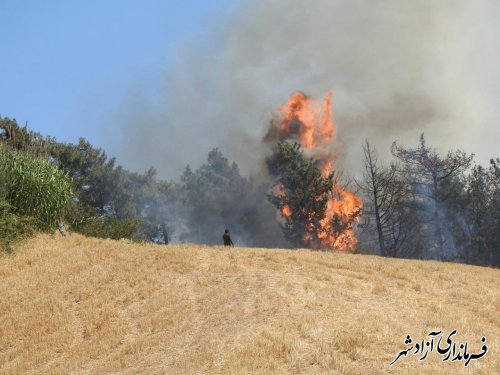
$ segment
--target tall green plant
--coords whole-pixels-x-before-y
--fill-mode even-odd
[[[3,192],[4,198],[9,204],[13,213],[19,215],[32,217],[38,221],[41,229],[48,229],[55,226],[58,219],[63,215],[72,197],[70,178],[47,160],[31,157],[22,152],[16,151],[3,146],[0,152],[0,174],[2,181],[0,188]]]

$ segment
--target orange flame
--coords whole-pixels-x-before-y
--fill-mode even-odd
[[[327,177],[335,168],[336,161],[341,156],[332,151],[336,128],[333,122],[333,116],[331,108],[331,101],[332,93],[328,92],[324,100],[319,104],[314,100],[301,92],[294,92],[284,105],[277,109],[269,130],[267,137],[281,141],[288,139],[295,140],[308,150],[313,157],[321,161],[322,176]],[[304,242],[313,248],[332,248],[347,251],[353,250],[357,242],[353,227],[353,223],[357,222],[362,209],[362,200],[354,194],[342,188],[339,183],[335,181],[331,198],[327,203],[326,213],[324,219],[320,221],[320,228],[315,228],[310,223],[303,235]],[[291,218],[291,212],[289,206],[283,206],[280,211],[283,217]],[[311,233],[315,233],[320,242],[319,245],[314,241]],[[279,187],[280,194],[284,194],[282,187]]]
[[[335,127],[332,121],[331,104],[331,92],[328,93],[321,107],[318,107],[314,101],[301,92],[295,92],[282,107],[277,109],[276,114],[279,120],[275,119],[271,122],[271,131],[278,136],[279,140],[283,140],[295,135],[301,145],[307,148],[322,147],[328,146],[333,139]]]

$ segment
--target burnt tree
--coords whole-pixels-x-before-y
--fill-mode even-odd
[[[452,224],[446,214],[446,202],[455,195],[457,186],[456,180],[460,179],[464,171],[468,169],[473,159],[473,155],[468,155],[462,151],[449,151],[445,157],[441,157],[435,150],[427,145],[423,133],[420,138],[420,143],[418,147],[413,149],[401,147],[394,142],[391,149],[393,156],[400,161],[403,167],[400,172],[404,174],[413,191],[420,200],[420,213],[426,224],[425,234],[427,245],[431,252],[428,256],[444,260],[456,258],[458,256],[452,231]]]
[[[376,241],[380,249],[381,256],[416,257],[415,246],[411,246],[411,242],[414,238],[416,226],[414,215],[412,215],[412,198],[408,186],[399,175],[397,166],[393,164],[389,167],[380,166],[375,149],[366,141],[363,147],[364,156],[363,165],[363,179],[357,183],[364,195],[365,201],[364,216],[374,221]],[[366,225],[370,227],[369,221]]]

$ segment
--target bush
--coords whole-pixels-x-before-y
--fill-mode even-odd
[[[57,220],[61,218],[72,198],[71,187],[71,181],[68,176],[47,160],[32,157],[25,153],[13,150],[4,144],[0,143],[0,250],[10,252],[14,243],[34,234],[38,229],[47,230],[55,228]]]
[[[40,228],[44,230],[51,230],[64,213],[72,197],[70,177],[46,160],[32,157],[24,153],[0,146],[0,177],[2,181],[0,185],[0,199],[3,198],[10,206],[9,210],[13,215],[32,217]]]
[[[141,220],[137,219],[125,220],[120,220],[114,217],[107,217],[101,216],[99,217],[88,217],[81,223],[77,229],[78,232],[84,235],[92,237],[116,239],[114,240],[125,238],[137,241],[145,240],[140,233]]]
[[[10,252],[14,243],[32,235],[33,235],[36,230],[37,225],[36,220],[30,217],[16,215],[11,212],[11,206],[4,200],[0,200],[0,251]]]

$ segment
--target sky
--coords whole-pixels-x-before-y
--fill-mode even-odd
[[[237,0],[206,1],[202,0],[88,0],[84,1],[68,0],[1,0],[0,6],[0,116],[14,118],[23,126],[27,120],[29,127],[65,142],[77,142],[79,137],[84,137],[100,147],[106,147],[112,131],[109,127],[116,123],[118,114],[130,103],[130,96],[140,95],[153,102],[165,83],[164,77],[179,47],[204,35],[217,19],[230,12]]]
[[[196,167],[204,162],[209,151],[216,146],[230,159],[237,162],[244,174],[251,174],[261,167],[266,151],[261,144],[273,110],[281,105],[296,89],[320,99],[331,89],[334,121],[337,125],[339,168],[360,172],[362,156],[361,146],[366,138],[377,148],[382,161],[389,161],[392,141],[408,147],[416,146],[421,133],[425,133],[427,141],[441,153],[457,149],[476,154],[476,160],[484,166],[491,157],[498,157],[500,105],[500,2],[496,0],[426,0],[412,1],[390,0],[183,0],[63,0],[0,0],[0,116],[13,118],[35,130],[64,142],[76,142],[82,136],[111,155],[127,169],[141,172],[154,165],[162,178],[178,178],[187,164]]]

